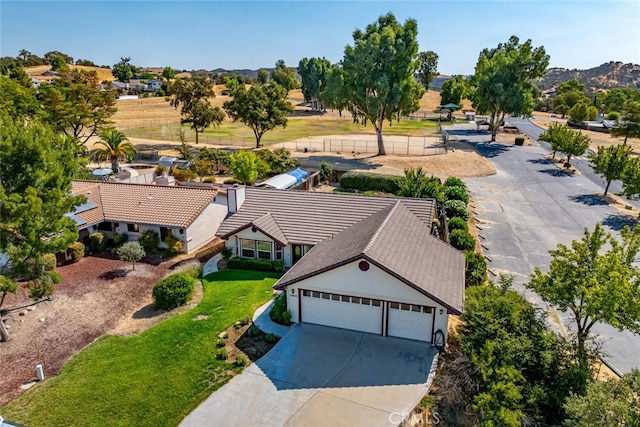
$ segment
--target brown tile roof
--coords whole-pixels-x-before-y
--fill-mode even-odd
[[[226,238],[241,230],[253,225],[261,229],[284,244],[302,244],[315,245],[331,237],[386,207],[393,205],[399,200],[410,212],[430,229],[434,215],[434,201],[426,199],[391,198],[284,190],[246,187],[245,200],[240,209],[225,220],[219,228],[216,234],[221,237]],[[262,218],[269,213],[271,218]],[[277,226],[278,231],[274,231]]]
[[[401,200],[395,200],[393,204],[382,209],[336,235],[335,238],[327,240],[315,246],[313,250],[294,265],[278,282],[274,287],[281,289],[302,280],[360,259],[365,259],[456,313],[461,313],[464,296],[465,259],[462,253],[431,235],[430,230]]]
[[[217,193],[215,189],[201,188],[164,186],[90,181],[73,181],[72,191],[75,195],[86,195],[89,200],[97,204],[97,208],[76,214],[91,224],[102,221],[123,222],[164,226],[185,227],[189,226],[213,200]]]

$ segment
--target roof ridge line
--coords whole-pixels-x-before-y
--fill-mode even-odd
[[[392,208],[389,212],[385,217],[385,218],[377,229],[373,235],[371,239],[362,252],[363,254],[367,254],[368,250],[372,247],[382,230],[389,220],[391,216],[401,203],[401,201],[399,200],[394,203]]]

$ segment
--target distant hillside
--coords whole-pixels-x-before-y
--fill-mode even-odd
[[[576,79],[587,86],[588,91],[594,91],[602,89],[609,89],[615,87],[635,87],[640,88],[640,65],[628,63],[616,62],[612,61],[599,66],[585,70],[558,68],[550,68],[542,79],[535,82],[543,90],[550,89],[561,83],[572,79]]]
[[[69,68],[72,69],[76,69],[88,71],[96,71],[99,81],[115,81],[115,78],[112,74],[110,69],[90,66],[70,65]],[[50,65],[40,65],[42,66],[25,67],[25,71],[29,76],[33,77],[37,77],[52,69]]]

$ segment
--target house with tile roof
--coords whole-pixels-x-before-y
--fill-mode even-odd
[[[129,240],[137,240],[141,233],[147,230],[153,230],[159,235],[162,243],[169,234],[183,242],[183,252],[190,253],[200,248],[215,238],[215,231],[227,214],[226,196],[219,195],[217,190],[209,188],[200,188],[121,183],[115,182],[74,180],[72,184],[72,193],[86,197],[87,202],[77,207],[67,215],[75,220],[80,233],[80,240],[87,242],[89,234],[99,230],[111,238],[116,233],[124,233],[128,235]]]
[[[444,345],[447,336],[448,314],[461,314],[464,296],[465,259],[464,255],[432,234],[435,205],[432,199],[388,198],[236,187],[228,189],[229,217],[220,225],[217,235],[227,240],[227,245],[235,255],[247,258],[282,260],[289,268],[274,288],[284,292],[293,322],[304,322],[429,342],[435,345]]]

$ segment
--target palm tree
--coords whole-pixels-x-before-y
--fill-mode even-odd
[[[97,142],[94,146],[100,146],[103,148],[94,148],[91,153],[91,159],[99,161],[109,159],[111,163],[112,172],[119,173],[119,159],[124,159],[128,161],[132,160],[136,155],[135,147],[131,144],[123,133],[113,128],[104,129],[100,134],[101,141]]]

